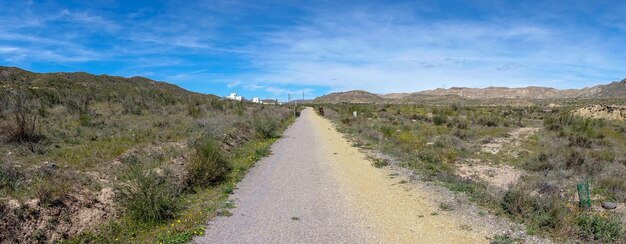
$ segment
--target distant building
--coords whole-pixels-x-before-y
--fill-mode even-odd
[[[281,104],[277,101],[279,100],[271,99],[263,99],[265,100],[261,100],[262,105],[263,104],[274,105],[279,105]]]
[[[252,100],[253,103],[262,103],[260,99],[257,97],[253,97]]]
[[[243,97],[241,96],[237,96],[237,93],[230,93],[229,95],[224,98],[227,99],[239,101],[242,101],[243,99]]]

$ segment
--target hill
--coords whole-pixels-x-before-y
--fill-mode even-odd
[[[141,77],[128,78],[84,73],[36,73],[12,67],[0,67],[0,243],[53,243],[65,240],[78,243],[101,243],[120,238],[120,242],[132,242],[131,237],[146,243],[171,242],[158,235],[166,231],[176,235],[195,231],[199,227],[191,222],[204,223],[215,213],[206,212],[207,205],[198,205],[181,199],[202,199],[203,204],[225,198],[227,194],[221,187],[231,187],[251,163],[269,151],[269,146],[291,114],[287,108],[224,100],[216,96],[191,92],[174,85]],[[174,218],[183,215],[193,217],[188,224],[173,226]],[[192,236],[186,233],[178,242],[189,240]],[[169,230],[162,230],[163,222]]]
[[[314,103],[379,103],[387,101],[380,96],[375,94],[360,90],[355,90],[353,91],[341,92],[331,93],[314,99]]]
[[[529,105],[533,101],[539,100],[558,99],[595,98],[601,99],[612,98],[622,98],[626,97],[626,78],[624,80],[582,89],[569,89],[561,90],[553,88],[532,86],[520,88],[496,87],[478,88],[458,87],[454,87],[446,89],[441,88],[410,93],[394,93],[378,95],[364,91],[353,91],[332,93],[315,99],[315,102],[322,103],[422,103],[443,104],[458,103],[462,101],[469,104],[479,104],[492,103],[516,105]]]

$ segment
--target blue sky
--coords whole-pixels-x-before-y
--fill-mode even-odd
[[[314,97],[328,92],[361,89],[379,93],[408,92],[441,87],[464,86],[472,87],[503,86],[517,87],[533,85],[561,88],[578,88],[623,79],[626,75],[626,5],[621,1],[234,1],[118,1],[110,0],[72,1],[42,1],[0,0],[0,65],[14,66],[38,72],[75,71],[126,76],[142,76],[173,83],[193,91],[223,95],[232,91],[247,96],[274,97],[285,101],[289,93]]]

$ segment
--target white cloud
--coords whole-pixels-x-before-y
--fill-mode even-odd
[[[391,92],[412,91],[447,86],[464,86],[481,87],[495,85],[504,86],[551,85],[559,87],[577,87],[611,79],[607,74],[619,74],[626,63],[610,57],[616,54],[608,51],[596,40],[548,26],[524,22],[442,22],[430,23],[412,19],[395,23],[381,22],[375,12],[362,14],[341,13],[334,17],[328,14],[309,23],[268,34],[262,44],[254,45],[249,50],[255,54],[250,56],[260,72],[242,75],[241,80],[249,80],[258,84],[291,84],[329,87],[333,90],[362,89],[377,92]]]

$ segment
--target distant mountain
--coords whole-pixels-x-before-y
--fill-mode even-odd
[[[408,96],[412,94],[413,93],[390,93],[386,94],[380,94],[381,97],[387,99],[401,99]]]
[[[556,99],[589,98],[626,98],[626,78],[624,80],[582,89],[569,89],[561,90],[553,88],[532,86],[521,88],[495,87],[480,88],[454,87],[447,89],[440,89],[442,88],[411,93],[392,93],[379,95],[363,91],[353,91],[332,93],[315,99],[315,102],[326,103],[393,103],[400,102],[405,103],[418,102],[441,103],[472,102],[489,101],[507,104],[529,104],[529,100]]]
[[[626,79],[621,81],[617,81],[604,85],[600,85],[589,88],[581,89],[580,97],[603,98],[626,98]]]
[[[481,88],[454,87],[447,89],[438,89],[422,91],[416,93],[428,95],[456,95],[464,98],[477,99],[492,99],[496,98],[517,99],[551,99],[574,98],[605,98],[626,97],[626,79],[604,85],[600,85],[589,88],[559,90],[554,88],[544,87],[537,87],[533,86],[521,88],[493,87]]]
[[[352,91],[331,93],[314,99],[314,102],[319,103],[380,103],[385,101],[386,99],[378,95],[364,91],[360,90],[356,90]]]

